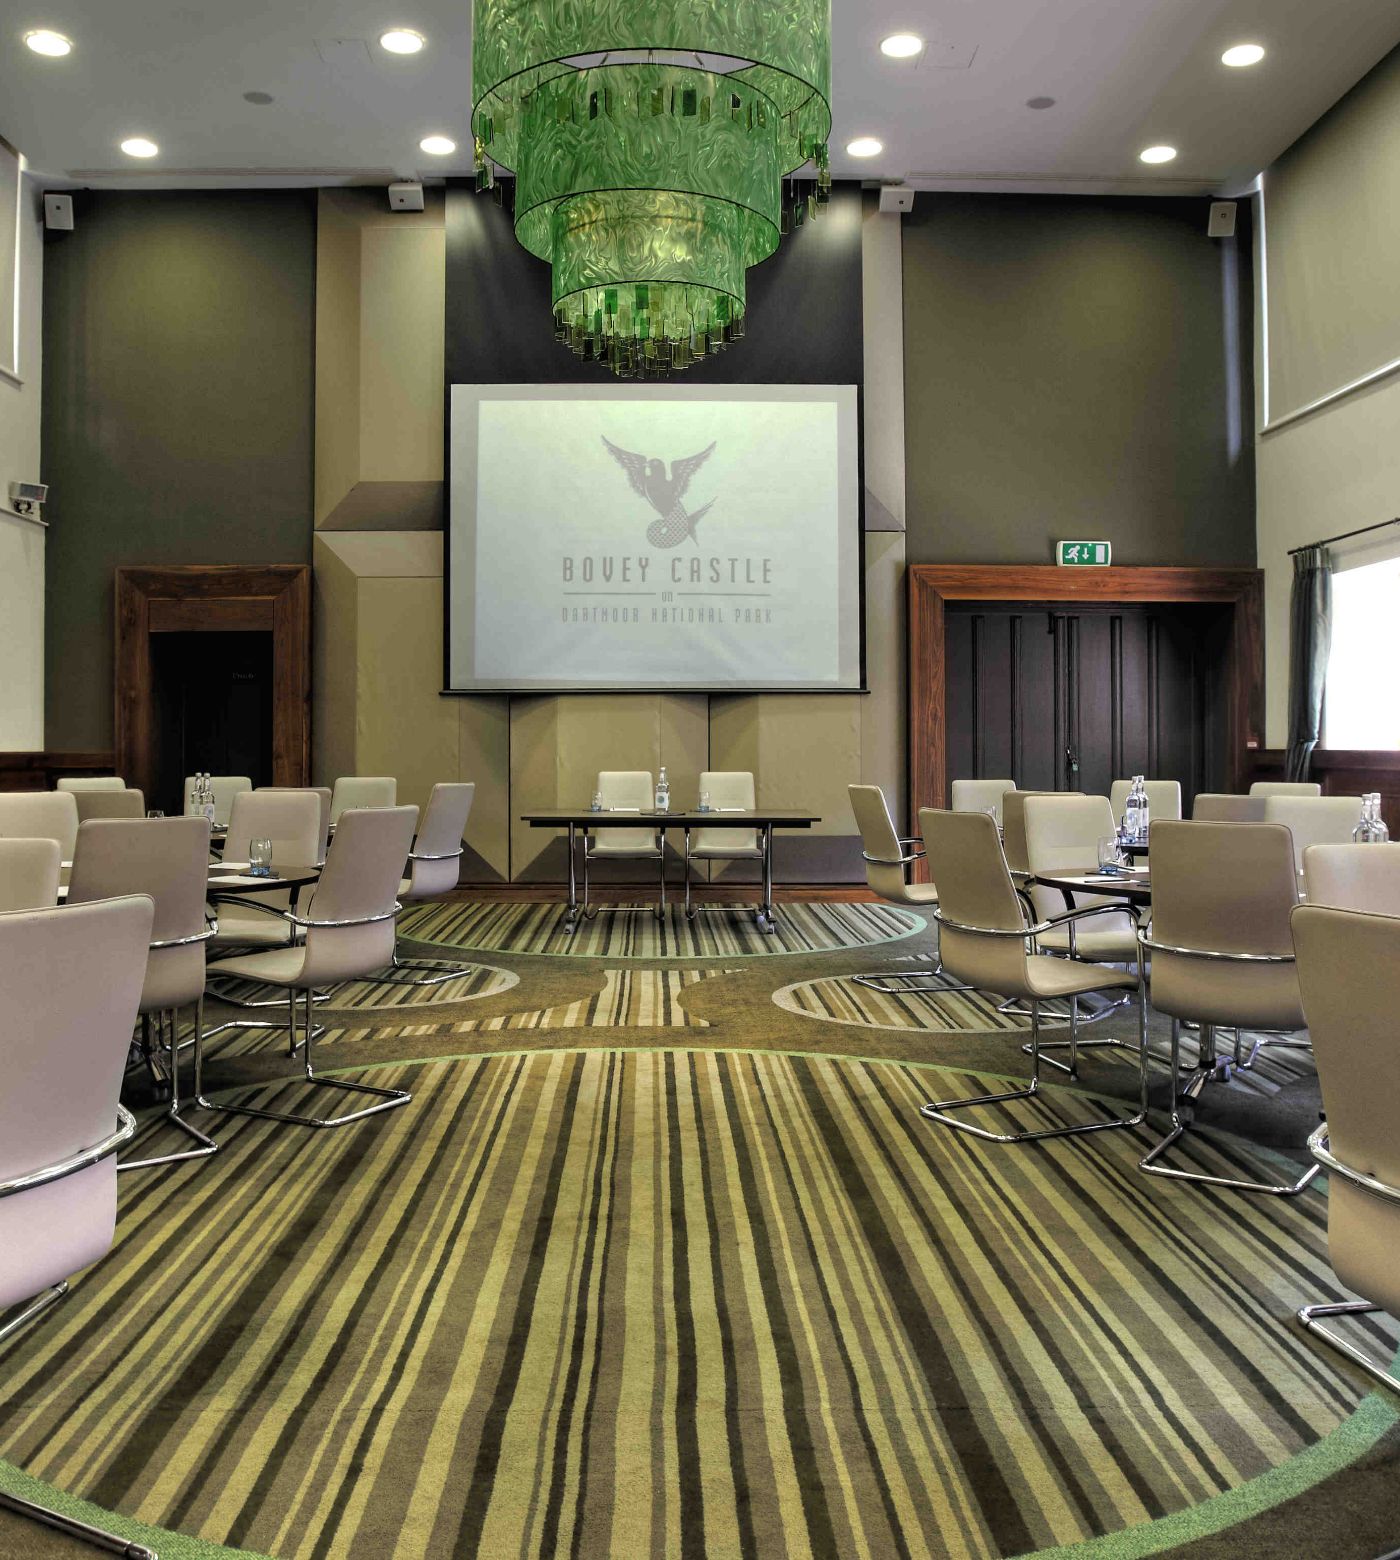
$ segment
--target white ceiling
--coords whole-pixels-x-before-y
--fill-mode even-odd
[[[1400,40],[1400,9],[1393,0],[921,0],[834,0],[834,173],[839,177],[907,179],[923,187],[1189,192],[1238,190],[1271,161]],[[470,0],[16,0],[10,0],[0,36],[0,131],[48,183],[151,187],[369,182],[470,171]],[[877,51],[881,36],[904,28],[923,33],[932,46],[917,65],[888,62]],[[77,45],[67,60],[44,60],[22,45],[23,33],[39,26],[65,32]],[[375,41],[392,24],[414,27],[431,41],[419,57],[389,56]],[[1238,41],[1258,41],[1269,50],[1264,63],[1243,71],[1221,66],[1219,53]],[[161,155],[147,164],[122,157],[117,142],[136,133],[158,141]],[[1177,162],[1152,170],[1137,162],[1138,150],[1157,141],[1179,147]],[[435,160],[417,149],[429,132],[446,132],[460,143],[456,156]],[[859,133],[884,141],[884,155],[864,162],[845,156],[844,144]],[[244,101],[248,91],[272,94],[266,107]],[[1031,110],[1032,97],[1054,97],[1054,108]]]

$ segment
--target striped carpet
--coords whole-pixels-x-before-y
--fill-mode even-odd
[[[941,1033],[1029,1032],[1029,1019],[999,1011],[1001,999],[987,993],[912,988],[897,993],[883,992],[859,984],[848,975],[794,983],[774,991],[773,1002],[783,1010],[807,1017],[862,1027]],[[1068,1020],[1061,1003],[1046,1003],[1042,1015],[1042,1031],[1061,1026]],[[893,966],[880,976],[886,984],[901,973]]]
[[[900,940],[924,930],[927,923],[918,915],[889,906],[863,903],[826,903],[784,904],[779,910],[772,936],[760,931],[749,912],[703,913],[689,922],[680,908],[672,906],[660,922],[651,914],[599,915],[591,921],[580,921],[575,933],[566,932],[566,908],[560,903],[454,903],[413,906],[398,921],[401,935],[417,942],[514,954],[646,959],[774,956],[861,947]]]
[[[923,1099],[985,1082],[939,1069],[821,1057],[663,1050],[536,1053],[376,1068],[371,1080],[412,1087],[414,1104],[355,1130],[315,1135],[229,1118],[222,1152],[197,1173],[125,1178],[115,1253],[81,1279],[67,1303],[7,1359],[0,1395],[0,1459],[126,1517],[282,1560],[310,1557],[765,1557],[1009,1557],[1150,1523],[1154,1549],[1248,1514],[1291,1460],[1355,1458],[1398,1418],[1287,1321],[1301,1299],[1333,1296],[1321,1198],[1251,1202],[1248,1219],[1222,1218],[1219,1201],[1144,1180],[1132,1168],[1146,1141],[1125,1133],[1022,1152],[982,1151],[918,1119]],[[1063,1094],[1019,1110],[1024,1123],[1107,1106]],[[166,1532],[161,1560],[210,1553]],[[264,1097],[284,1107],[297,1093],[278,1086]]]
[[[326,989],[327,1005],[333,1009],[396,1008],[456,1003],[497,995],[519,984],[519,976],[509,970],[483,964],[472,966],[464,976],[429,986],[417,986],[398,981],[380,980],[349,981]],[[257,982],[225,978],[218,983],[219,994],[243,1001],[268,999],[285,1001],[286,992]],[[460,966],[441,961],[425,961],[445,970]],[[404,972],[412,976],[431,976],[429,972],[418,969]],[[387,968],[382,973],[387,976],[395,972]]]

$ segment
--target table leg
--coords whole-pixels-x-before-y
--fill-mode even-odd
[[[766,824],[764,828],[763,869],[763,900],[759,923],[761,930],[767,935],[773,935],[775,930],[773,915],[773,864],[774,830],[772,824]]]
[[[565,928],[566,933],[572,933],[576,930],[578,914],[576,871],[576,825],[571,821],[568,826],[568,901]]]

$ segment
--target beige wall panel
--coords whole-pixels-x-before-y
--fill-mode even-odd
[[[867,642],[867,677],[870,694],[860,701],[862,765],[861,782],[883,786],[897,822],[904,818],[907,806],[907,614],[905,602],[905,538],[903,533],[870,533],[866,537]]]
[[[358,584],[356,751],[357,773],[396,775],[400,802],[425,808],[433,783],[457,779],[459,764],[459,717],[452,701],[441,696],[442,634],[441,581],[434,578],[363,578]]]
[[[317,527],[342,501],[359,480],[360,400],[360,226],[354,207],[348,210],[343,197],[351,192],[322,189],[319,196],[317,226],[314,522]]]
[[[353,569],[319,536],[314,543],[313,598],[313,652],[312,781],[318,784],[331,784],[337,775],[355,771],[356,683],[357,581]]]
[[[476,789],[466,839],[469,848],[482,858],[502,879],[510,876],[511,802],[510,784],[511,700],[503,695],[447,698],[440,701],[456,710],[458,729],[458,779],[475,783]],[[470,860],[467,865],[468,876],[473,875]]]
[[[533,830],[519,821],[522,812],[556,806],[559,801],[559,712],[562,701],[552,696],[534,697],[513,696],[509,701],[509,823],[512,875],[518,877],[547,848],[555,836],[543,830]]]
[[[443,227],[418,224],[399,225],[368,225],[361,232],[359,362],[360,381],[359,436],[359,479],[365,481],[440,480],[443,474],[443,433],[445,234]]]
[[[853,832],[846,786],[859,781],[862,773],[861,734],[861,695],[773,695],[760,698],[758,790],[765,805],[781,808],[809,808],[823,818],[813,832],[818,835],[847,836]]]
[[[660,729],[657,765],[666,764],[670,783],[673,809],[678,810],[697,805],[699,774],[710,766],[709,699],[708,695],[661,695],[657,701]]]
[[[358,577],[431,577],[441,583],[443,568],[443,540],[441,532],[364,531],[326,533],[317,539],[317,544],[333,552]]]

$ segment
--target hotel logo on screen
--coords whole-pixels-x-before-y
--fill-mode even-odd
[[[697,544],[696,527],[713,505],[714,500],[693,513],[687,512],[683,500],[694,476],[714,452],[717,440],[697,454],[671,462],[669,478],[665,462],[622,449],[602,435],[602,442],[624,471],[634,491],[651,505],[657,517],[648,527],[647,538],[658,549],[674,548],[688,538]]]

